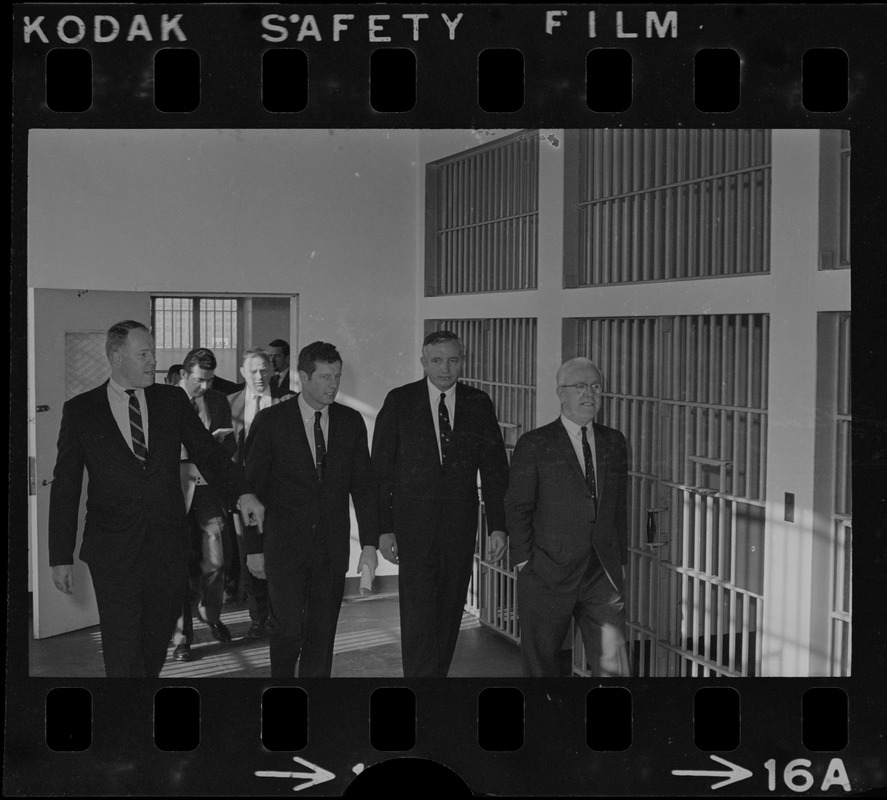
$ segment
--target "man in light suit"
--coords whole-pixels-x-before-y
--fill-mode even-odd
[[[268,352],[262,348],[256,347],[244,352],[240,371],[245,381],[244,389],[228,396],[234,434],[235,448],[231,458],[240,466],[244,467],[245,441],[256,415],[262,410],[294,396],[290,393],[277,397],[272,396],[269,379],[272,373],[271,360]],[[247,568],[247,548],[244,541],[244,522],[240,515],[234,514],[238,567],[239,585],[245,593],[251,624],[245,635],[249,638],[263,638],[266,634],[266,627],[269,615],[267,582],[253,575]]]
[[[231,633],[220,618],[224,599],[225,557],[231,526],[229,509],[223,497],[211,488],[183,447],[180,471],[185,505],[192,528],[192,546],[197,554],[199,577],[196,581],[199,618],[207,624],[214,638],[223,643],[231,642]],[[226,453],[232,456],[235,446],[230,407],[226,396],[212,389],[217,362],[212,350],[198,347],[187,354],[182,365],[179,384],[202,423],[222,445]],[[175,646],[172,656],[176,661],[189,661],[191,657],[190,647],[193,637],[193,622],[189,587],[173,639]]]
[[[425,337],[420,360],[425,372],[425,378],[390,391],[377,418],[373,437],[372,458],[380,488],[381,533],[379,549],[387,560],[399,564],[399,600],[404,677],[447,677],[455,649],[470,579],[478,528],[478,471],[480,476],[490,539],[487,560],[498,560],[504,553],[506,541],[503,499],[508,479],[507,457],[493,404],[487,393],[459,382],[464,361],[463,344],[453,332],[439,330]]]
[[[128,319],[109,328],[105,347],[111,370],[111,380],[64,403],[49,510],[49,559],[56,588],[73,595],[73,557],[76,546],[83,473],[88,472],[87,513],[80,556],[89,566],[99,612],[105,669],[108,677],[158,677],[165,660],[168,643],[181,610],[187,581],[189,533],[179,477],[182,445],[212,487],[257,525],[261,525],[265,509],[248,490],[244,476],[200,421],[180,388],[154,382],[156,365],[154,340],[145,325]]]
[[[245,530],[249,568],[254,576],[267,578],[271,617],[269,621],[271,673],[274,678],[294,678],[297,661],[299,678],[330,677],[335,637],[350,554],[350,499],[354,504],[362,549],[357,572],[367,563],[374,572],[377,566],[378,520],[378,493],[369,456],[366,425],[358,411],[335,402],[342,371],[342,359],[331,343],[315,342],[302,349],[297,362],[303,391],[295,398],[258,412],[247,439],[245,461],[247,478],[267,507],[263,536]]]
[[[564,363],[557,372],[557,393],[562,405],[560,419],[520,436],[512,457],[510,481],[505,502],[512,560],[519,570],[517,584],[521,632],[521,655],[526,677],[560,677],[559,655],[572,618],[579,624],[592,674],[599,676],[626,676],[630,675],[624,635],[625,614],[623,596],[624,571],[627,560],[627,449],[623,433],[592,422],[601,404],[603,378],[595,364],[586,358],[574,358]]]

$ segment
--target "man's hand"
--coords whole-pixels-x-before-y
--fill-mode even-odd
[[[499,530],[495,530],[490,533],[487,560],[491,562],[495,562],[501,559],[505,552],[507,544],[507,534],[503,531]]]
[[[378,558],[376,548],[372,546],[364,546],[359,557],[356,572],[360,574],[364,565],[369,566],[374,575],[378,567]]]
[[[396,539],[393,533],[381,534],[379,541],[379,549],[385,559],[394,564],[398,564],[398,555]]]
[[[243,494],[238,501],[238,507],[245,524],[257,526],[259,532],[263,533],[264,510],[264,506],[254,494]]]
[[[59,565],[51,567],[53,581],[57,589],[65,594],[72,595],[74,587],[73,572],[73,565]]]
[[[266,580],[264,554],[262,553],[257,554],[247,554],[247,566],[251,574],[256,578]]]

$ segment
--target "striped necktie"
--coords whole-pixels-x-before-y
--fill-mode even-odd
[[[143,463],[147,460],[148,453],[143,426],[142,416],[139,401],[136,395],[136,390],[127,388],[126,392],[129,397],[129,416],[132,444],[132,448],[135,456]]]

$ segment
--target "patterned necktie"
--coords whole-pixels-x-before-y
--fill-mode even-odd
[[[129,418],[133,452],[136,457],[143,463],[147,460],[148,453],[143,426],[142,416],[139,401],[136,395],[136,390],[127,388],[126,392],[129,397]]]
[[[316,410],[315,414],[314,431],[315,445],[316,467],[318,480],[322,482],[325,463],[326,450],[323,433],[321,425],[321,412]]]
[[[587,437],[587,428],[583,426],[581,429],[582,433],[582,448],[584,457],[586,482],[595,505],[597,505],[596,484],[594,468],[591,450]]]
[[[441,455],[442,464],[445,462],[447,449],[452,432],[448,410],[445,402],[446,394],[441,392],[439,403],[438,411],[440,435]]]

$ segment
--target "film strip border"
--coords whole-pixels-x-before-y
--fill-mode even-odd
[[[425,5],[296,5],[290,13],[270,4],[200,7],[86,5],[74,7],[35,4],[18,7],[14,27],[17,106],[41,117],[95,125],[110,118],[134,125],[240,124],[246,118],[263,126],[443,127],[480,125],[492,127],[634,125],[653,112],[688,126],[718,124],[744,125],[766,116],[768,127],[786,126],[803,116],[811,127],[841,122],[866,107],[873,87],[863,65],[870,59],[870,31],[884,22],[883,6],[854,6],[852,26],[845,7],[834,5],[732,6],[661,6]]]

